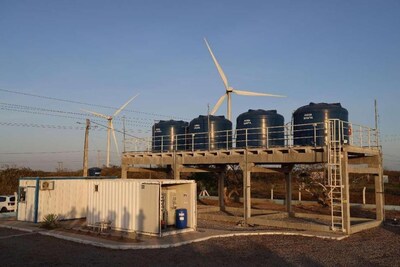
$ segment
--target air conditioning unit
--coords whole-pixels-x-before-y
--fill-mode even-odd
[[[41,181],[40,185],[40,189],[43,190],[53,190],[54,188],[54,181]]]

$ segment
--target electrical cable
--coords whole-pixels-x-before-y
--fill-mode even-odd
[[[119,109],[119,107],[114,107],[96,104],[89,103],[78,101],[65,99],[46,96],[39,95],[35,94],[20,92],[21,91],[9,90],[1,88],[0,87],[0,91],[10,93],[27,96],[56,101],[69,103],[82,105],[96,107],[111,109],[115,110],[114,111]],[[149,112],[144,112],[142,111],[125,109],[124,111],[129,112],[131,112],[145,115],[157,117],[162,117],[176,119],[186,119],[179,117],[175,116],[171,116],[160,114],[153,113]]]

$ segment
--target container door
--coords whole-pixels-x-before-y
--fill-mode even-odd
[[[136,213],[137,219],[137,231],[142,232],[158,234],[160,230],[160,184],[141,184],[139,195],[139,208],[137,214]]]
[[[36,187],[20,187],[19,197],[18,204],[18,212],[17,219],[21,221],[28,221],[33,222],[34,220],[35,208],[35,195]]]

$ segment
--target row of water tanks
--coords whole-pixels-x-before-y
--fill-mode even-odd
[[[232,146],[232,123],[223,116],[205,116],[201,115],[190,122],[172,120],[155,123],[152,130],[152,148],[153,152],[158,152],[192,150],[205,150],[230,149]],[[247,112],[243,113],[237,117],[236,132],[236,148],[257,147],[276,147],[285,145],[284,117],[275,110],[250,110]],[[293,144],[302,146],[315,145],[320,146],[324,144],[325,140],[323,122],[328,119],[336,119],[346,122],[348,121],[348,111],[338,103],[326,104],[328,103],[309,103],[311,104],[298,108],[293,114]],[[348,128],[344,126],[343,137],[348,140]]]

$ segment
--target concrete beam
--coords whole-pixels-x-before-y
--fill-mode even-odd
[[[281,220],[268,220],[263,218],[253,217],[248,219],[248,223],[266,226],[279,227],[291,229],[299,229],[303,230],[305,229],[313,231],[317,231],[330,232],[330,230],[329,226],[325,225],[312,224],[308,223],[292,222]]]
[[[366,167],[362,167],[353,165],[348,165],[348,173],[361,174],[379,174],[379,168]]]
[[[257,166],[253,166],[250,171],[253,173],[279,173],[279,174],[284,172],[284,170],[280,168],[270,168]]]
[[[369,222],[361,223],[357,224],[351,227],[351,232],[352,234],[355,233],[369,229],[374,228],[380,226],[382,222],[377,220],[373,220]]]
[[[140,168],[134,167],[130,167],[126,169],[128,170],[126,171],[130,172],[134,172],[149,173],[166,172],[170,171],[166,168]]]
[[[365,156],[359,155],[361,156],[353,157],[349,157],[348,162],[352,165],[366,165],[369,167],[379,167],[379,157],[378,155],[372,156]]]
[[[222,172],[223,170],[212,168],[196,168],[186,167],[182,167],[180,171],[183,172],[192,173],[196,173],[213,172]]]

